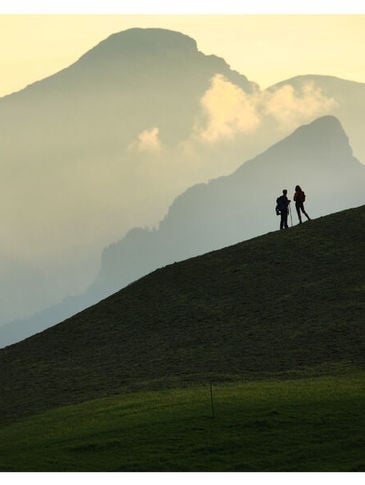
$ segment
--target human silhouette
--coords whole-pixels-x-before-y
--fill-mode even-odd
[[[288,227],[288,223],[287,221],[288,217],[290,200],[288,200],[287,195],[287,190],[283,189],[282,193],[284,194],[280,196],[276,199],[277,206],[276,204],[276,213],[281,216],[280,221],[280,230],[289,228]]]
[[[309,215],[306,212],[304,208],[305,194],[299,185],[298,184],[295,188],[295,192],[293,198],[295,202],[295,205],[300,225],[302,223],[301,212],[306,216],[309,221],[310,219]]]

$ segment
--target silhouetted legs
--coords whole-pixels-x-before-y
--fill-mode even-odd
[[[296,209],[299,221],[299,223],[302,223],[301,215],[300,211],[304,213],[308,220],[310,220],[310,218],[308,214],[306,212],[304,208],[303,202],[296,202]]]
[[[288,227],[287,219],[288,217],[288,211],[286,210],[282,210],[281,213],[280,226],[280,230],[289,228]]]

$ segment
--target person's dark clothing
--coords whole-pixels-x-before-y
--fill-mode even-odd
[[[280,223],[280,230],[289,228],[288,227],[288,221],[287,223],[288,217],[288,210],[282,210],[280,216],[281,216]]]
[[[293,198],[295,202],[295,205],[299,221],[299,223],[302,223],[301,212],[306,216],[309,221],[310,219],[309,215],[305,212],[304,205],[305,195],[303,191],[299,190],[300,191],[296,191]]]
[[[288,222],[287,222],[289,210],[288,211],[289,201],[286,195],[283,195],[277,198],[277,209],[280,214],[281,217],[280,222],[280,230],[289,228],[288,227]]]

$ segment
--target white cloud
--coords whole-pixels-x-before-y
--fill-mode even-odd
[[[231,139],[240,134],[245,134],[249,135],[255,133],[263,122],[269,118],[274,119],[279,130],[285,131],[306,122],[310,121],[315,117],[330,113],[337,106],[337,102],[332,98],[326,96],[313,82],[308,82],[296,90],[292,85],[287,84],[272,92],[265,91],[248,94],[239,87],[229,81],[221,75],[216,75],[212,78],[210,86],[201,99],[200,103],[202,108],[200,121],[196,123],[194,131],[194,138],[211,144],[227,139]]]
[[[130,145],[129,149],[134,151],[143,152],[157,152],[161,151],[162,147],[161,142],[159,138],[159,127],[155,127],[151,129],[147,129],[143,131],[138,135],[138,139]]]
[[[255,103],[255,98],[248,95],[241,89],[237,86],[230,82],[221,75],[215,75],[211,81],[211,85],[204,95],[201,100],[201,105],[206,122],[206,126],[196,128],[197,133],[204,141],[211,142],[216,142],[223,139],[232,138],[240,133],[250,133],[255,131],[260,122]]]
[[[295,90],[293,86],[288,84],[281,87],[277,90],[271,93],[264,92],[262,96],[261,103],[264,114],[271,116],[277,120],[281,129],[286,129],[306,122],[315,117],[330,113],[337,105],[335,99],[325,96],[320,88],[316,87],[313,82],[308,82],[302,86],[299,90]]]

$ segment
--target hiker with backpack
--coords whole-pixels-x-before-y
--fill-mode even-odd
[[[284,195],[279,196],[276,200],[276,214],[281,216],[280,221],[280,230],[289,228],[288,227],[288,223],[287,221],[288,217],[290,200],[288,200],[287,195],[287,190],[285,189],[282,191]]]
[[[309,221],[310,219],[309,215],[306,212],[304,208],[305,194],[299,185],[295,186],[295,191],[293,199],[294,199],[300,225],[302,223],[301,212],[306,216]]]

